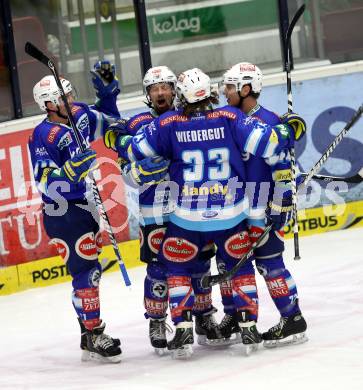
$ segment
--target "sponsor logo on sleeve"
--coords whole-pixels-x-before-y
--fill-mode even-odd
[[[53,126],[50,130],[48,134],[47,141],[52,144],[54,141],[56,137],[56,136],[61,129],[61,127],[59,126]]]
[[[152,115],[150,114],[144,114],[146,115],[141,115],[132,120],[129,126],[130,129],[134,129],[137,125],[144,121],[152,121],[154,119]]]
[[[64,149],[64,148],[69,146],[72,142],[72,138],[70,132],[67,132],[61,137],[57,145],[58,149],[60,150]]]

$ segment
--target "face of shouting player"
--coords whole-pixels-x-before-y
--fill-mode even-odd
[[[148,94],[153,106],[155,110],[159,115],[171,109],[174,98],[174,91],[172,85],[168,83],[156,83],[158,84],[151,85],[148,90]]]
[[[240,103],[240,97],[237,91],[236,90],[236,86],[232,84],[226,84],[225,83],[223,92],[227,100],[228,105],[238,107]]]

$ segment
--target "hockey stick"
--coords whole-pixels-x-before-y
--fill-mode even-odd
[[[86,147],[82,140],[83,138],[76,126],[73,116],[62,86],[57,70],[53,61],[50,59],[41,51],[28,41],[25,45],[25,52],[48,67],[52,73],[55,79],[61,95],[61,97],[67,112],[68,119],[70,123],[78,146],[83,153],[86,149]],[[105,228],[115,253],[126,286],[130,286],[131,284],[127,271],[120,252],[107,214],[102,201],[95,179],[93,177],[92,184],[92,189],[95,202],[99,212],[104,222]]]
[[[255,248],[259,246],[272,229],[272,225],[268,225],[262,234],[256,242],[252,244],[250,250],[244,255],[241,258],[230,270],[222,274],[205,276],[201,279],[201,284],[203,288],[207,288],[230,279],[252,256]],[[363,105],[361,105],[349,122],[347,124],[335,138],[325,151],[321,157],[306,175],[304,181],[300,184],[298,189],[300,190],[306,186],[307,184],[321,168],[322,166],[335,149],[352,126],[356,123],[363,113]]]
[[[291,36],[294,28],[298,20],[304,12],[305,8],[305,3],[297,10],[288,28],[285,39],[284,45],[285,68],[287,80],[287,89],[288,111],[289,113],[293,112],[292,94],[291,79],[291,60],[292,54],[290,50]],[[292,179],[291,177],[292,204],[293,210],[292,214],[293,224],[294,244],[295,254],[294,259],[299,261],[300,257],[299,250],[299,245],[297,204],[297,188],[296,179],[297,175],[296,160],[295,150],[293,146],[290,150]]]
[[[363,168],[361,168],[359,172],[356,174],[352,176],[347,177],[322,175],[316,175],[312,176],[313,181],[314,180],[319,180],[327,182],[332,182],[336,181],[343,182],[350,184],[358,184],[362,182],[363,182]],[[301,172],[300,174],[305,177],[309,174]]]

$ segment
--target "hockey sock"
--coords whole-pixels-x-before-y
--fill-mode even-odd
[[[187,276],[169,276],[167,280],[169,292],[169,303],[171,312],[171,316],[174,323],[176,325],[180,322],[184,321],[183,316],[183,312],[187,310],[191,311],[193,307],[194,303],[194,294],[193,289],[191,283],[191,278]]]

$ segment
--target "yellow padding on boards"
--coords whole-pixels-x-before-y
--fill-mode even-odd
[[[65,264],[60,256],[57,256],[39,260],[0,269],[0,295],[6,295],[32,288],[39,287],[43,287],[71,280],[71,278],[67,271]],[[143,264],[140,260],[139,251],[139,240],[133,240],[125,242],[118,245],[125,264],[127,269],[133,268]],[[99,258],[105,272],[112,272],[119,271],[119,266],[114,253],[112,245],[104,247]]]

